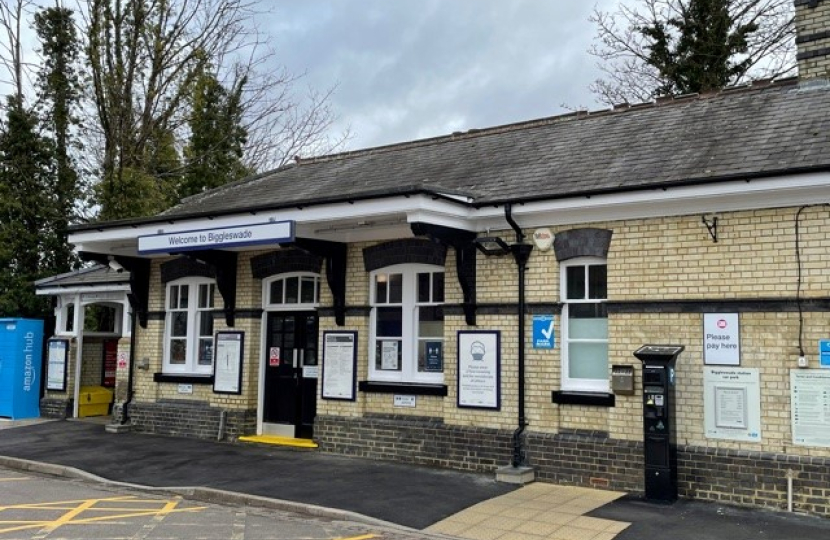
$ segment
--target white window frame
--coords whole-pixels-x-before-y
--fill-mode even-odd
[[[446,302],[428,302],[418,303],[417,298],[417,274],[426,272],[444,274],[444,293],[446,298],[446,272],[443,266],[420,264],[400,264],[382,268],[371,272],[369,276],[370,300],[371,311],[370,318],[369,361],[369,379],[373,381],[430,384],[444,384],[444,372],[418,372],[418,356],[420,337],[418,333],[418,308],[423,307],[443,306]],[[394,307],[400,305],[402,308],[401,365],[401,371],[388,371],[376,369],[376,319],[378,307]],[[398,304],[378,304],[375,297],[376,293],[375,283],[377,276],[384,274],[402,274],[402,302]],[[444,370],[446,369],[446,347],[442,347]],[[445,331],[440,338],[434,338],[444,343]]]
[[[163,355],[163,374],[213,375],[213,357],[210,365],[198,365],[198,359],[199,342],[200,338],[198,334],[200,316],[212,316],[217,307],[217,301],[220,297],[214,279],[199,277],[189,277],[172,281],[166,284],[164,304],[166,314],[165,321]],[[172,317],[174,312],[170,308],[170,295],[172,286],[189,287],[188,296],[186,344],[186,360],[184,364],[174,364],[170,363]],[[213,306],[206,308],[198,308],[200,284],[213,286]]]
[[[273,275],[267,278],[262,281],[262,304],[266,311],[304,311],[317,310],[320,304],[321,282],[320,274],[309,272],[290,272]],[[271,303],[270,293],[271,285],[275,282],[282,280],[284,281],[295,277],[300,280],[300,287],[298,290],[298,302],[294,303],[280,302]],[[314,282],[314,301],[310,303],[300,301],[302,297],[303,278],[313,278]],[[285,287],[283,287],[283,297],[285,297]]]
[[[562,336],[561,343],[561,386],[563,391],[608,392],[610,388],[609,375],[602,379],[570,378],[569,373],[569,364],[570,360],[569,345],[571,341],[583,343],[609,343],[608,337],[604,340],[586,339],[569,339],[569,305],[582,304],[607,303],[607,296],[603,299],[588,299],[588,281],[586,275],[586,298],[582,300],[567,299],[567,269],[574,267],[585,267],[601,265],[606,266],[606,288],[607,286],[607,260],[599,257],[579,257],[560,262],[560,298],[562,303],[561,322],[562,327],[561,332]],[[607,360],[610,366],[610,353]]]

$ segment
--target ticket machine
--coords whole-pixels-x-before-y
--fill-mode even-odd
[[[633,353],[643,364],[642,382],[643,386],[643,414],[645,482],[645,499],[652,502],[671,503],[677,499],[677,462],[675,396],[675,361],[685,347],[680,345],[645,345]]]

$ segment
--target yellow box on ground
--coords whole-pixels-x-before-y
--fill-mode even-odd
[[[102,386],[81,386],[79,396],[79,408],[78,417],[103,416],[109,414],[109,407],[113,400],[113,391]]]

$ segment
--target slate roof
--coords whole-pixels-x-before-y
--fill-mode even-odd
[[[791,80],[757,83],[703,96],[693,95],[595,113],[577,113],[413,142],[308,159],[192,197],[155,218],[214,215],[259,209],[263,210],[419,192],[465,194],[473,198],[472,206],[617,192],[830,169],[830,84],[822,80],[799,84]]]
[[[125,271],[121,272],[117,272],[104,265],[95,265],[91,267],[84,268],[71,272],[49,277],[36,281],[35,285],[37,289],[46,289],[64,287],[80,287],[87,286],[92,287],[102,285],[116,285],[129,283],[130,273]]]

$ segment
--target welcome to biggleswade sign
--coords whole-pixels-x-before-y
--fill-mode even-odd
[[[169,253],[213,249],[250,246],[291,242],[294,240],[295,228],[295,221],[283,221],[228,227],[220,227],[141,236],[138,239],[138,254]]]

